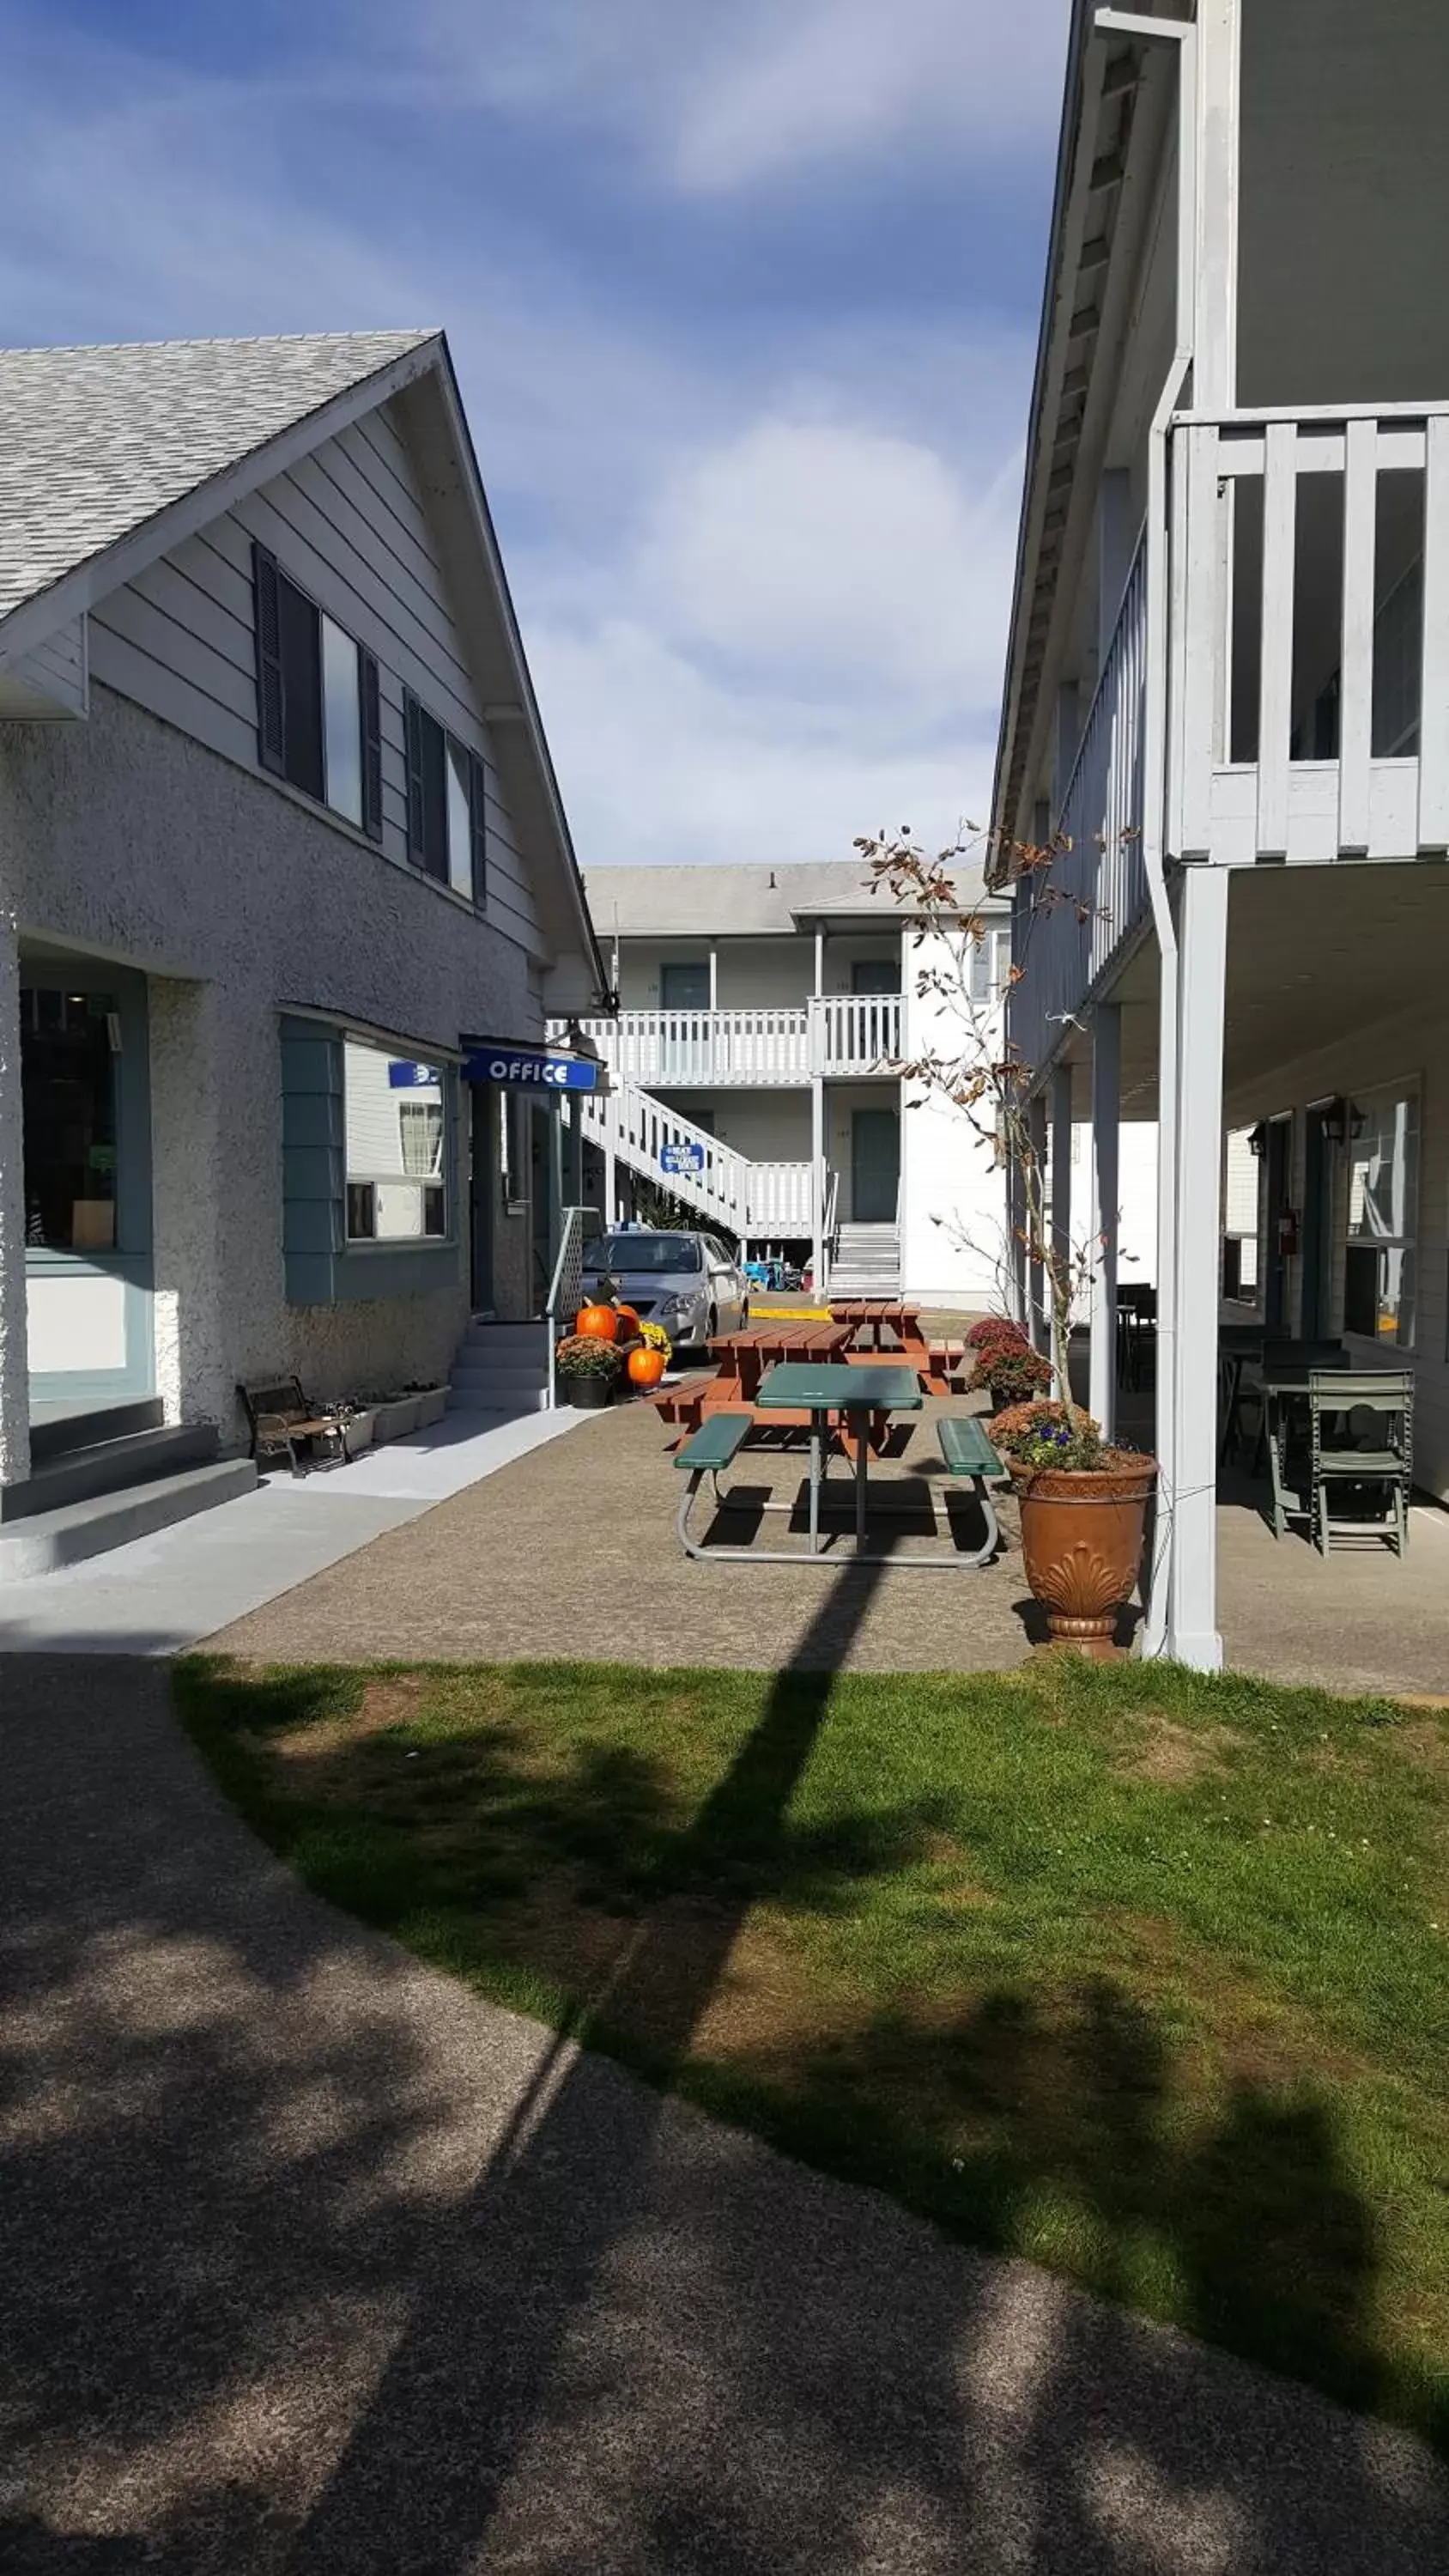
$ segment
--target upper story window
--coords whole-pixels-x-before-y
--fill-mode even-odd
[[[253,542],[259,757],[262,766],[353,822],[375,839],[381,839],[381,760],[379,679],[377,661],[325,613],[278,565],[267,549]]]
[[[408,778],[408,852],[412,863],[482,907],[486,894],[485,779],[483,763],[408,692],[405,702]]]
[[[970,998],[973,1003],[989,1005],[998,1000],[1007,985],[1011,962],[1011,930],[1007,924],[987,923],[981,937],[972,942],[969,964],[970,974]]]

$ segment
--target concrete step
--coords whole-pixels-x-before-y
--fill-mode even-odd
[[[545,1321],[514,1322],[473,1322],[466,1331],[461,1348],[468,1351],[506,1351],[533,1350],[546,1353],[549,1327]]]
[[[60,1451],[38,1465],[24,1484],[0,1490],[0,1522],[8,1524],[210,1463],[218,1456],[219,1436],[214,1424],[149,1427]]]
[[[483,1382],[505,1384],[511,1388],[527,1384],[542,1384],[547,1377],[546,1358],[479,1359],[471,1353],[464,1353],[455,1361],[450,1381],[454,1388]]]
[[[454,1386],[449,1411],[455,1414],[501,1414],[512,1416],[547,1409],[547,1388],[531,1381],[528,1388],[511,1394],[499,1394],[495,1381],[489,1381],[465,1387]]]
[[[0,1579],[47,1573],[126,1544],[255,1489],[259,1477],[251,1460],[231,1460],[200,1466],[71,1503],[0,1526]]]
[[[36,1422],[31,1425],[30,1444],[32,1470],[70,1451],[155,1428],[163,1425],[164,1408],[160,1397],[152,1396],[65,1413],[57,1418]]]

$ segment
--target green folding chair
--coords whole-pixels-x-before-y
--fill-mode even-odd
[[[1314,1544],[1326,1556],[1336,1536],[1389,1540],[1400,1558],[1407,1547],[1412,1458],[1413,1374],[1373,1370],[1361,1372],[1311,1372],[1308,1391],[1310,1493]]]

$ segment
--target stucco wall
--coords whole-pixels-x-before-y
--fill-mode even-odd
[[[358,1381],[446,1373],[468,1306],[466,1242],[459,1283],[426,1296],[308,1310],[286,1305],[281,1244],[281,1103],[278,1019],[282,1009],[324,1011],[397,1037],[400,1052],[456,1047],[461,1031],[494,1027],[525,1035],[542,1027],[525,953],[428,880],[100,686],[87,724],[6,728],[0,739],[0,909],[13,909],[22,934],[128,962],[158,978],[153,1093],[158,1329],[167,1404],[233,1425],[231,1387],[235,1378],[297,1368],[318,1393],[344,1392]],[[11,1116],[3,1007],[0,991],[0,1121]],[[454,1205],[466,1229],[467,1196],[460,1167]]]

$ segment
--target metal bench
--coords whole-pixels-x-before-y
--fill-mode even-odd
[[[298,1378],[279,1382],[238,1384],[237,1393],[248,1421],[253,1459],[286,1453],[294,1478],[306,1472],[298,1456],[299,1444],[335,1443],[335,1454],[326,1462],[331,1465],[341,1464],[344,1453],[344,1426],[340,1415],[307,1399]]]
[[[942,1416],[935,1425],[943,1463],[949,1476],[971,1479],[985,1521],[986,1535],[982,1547],[964,1561],[978,1566],[988,1563],[999,1545],[1000,1533],[991,1487],[1006,1480],[1009,1474],[977,1416]]]
[[[753,1425],[752,1414],[720,1411],[707,1416],[689,1439],[674,1451],[673,1464],[690,1478],[677,1515],[677,1531],[686,1555],[697,1558],[720,1553],[706,1550],[689,1536],[688,1519],[702,1479],[709,1474],[717,1506],[727,1501],[718,1484],[719,1473],[730,1465]],[[749,1551],[734,1550],[730,1553],[745,1554]]]

